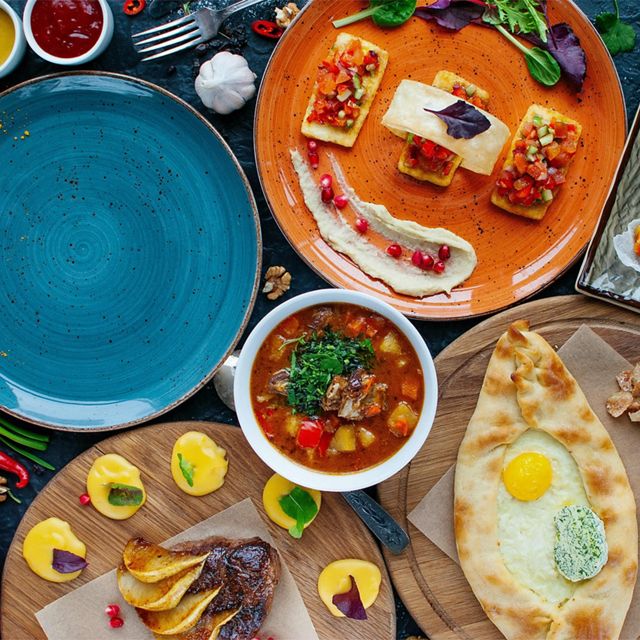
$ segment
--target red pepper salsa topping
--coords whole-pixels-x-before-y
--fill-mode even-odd
[[[575,125],[553,119],[546,125],[541,118],[536,117],[531,121],[526,123],[521,131],[521,137],[515,142],[513,162],[503,170],[496,183],[499,195],[507,198],[513,204],[525,206],[534,206],[552,201],[554,194],[554,190],[565,181],[566,168],[577,149],[579,135]]]
[[[308,122],[316,122],[347,129],[353,126],[360,113],[361,105],[367,94],[362,81],[367,77],[374,76],[379,67],[379,59],[377,53],[372,50],[365,52],[357,39],[353,39],[344,50],[337,50],[322,62],[318,69],[316,82],[317,88],[316,97],[311,114],[307,118]]]
[[[72,58],[82,55],[92,49],[101,35],[104,20],[102,10],[98,0],[38,0],[33,7],[31,18],[31,26],[34,38],[44,51],[57,57],[64,58]]]
[[[409,144],[407,163],[410,167],[415,167],[420,166],[423,170],[447,176],[453,167],[453,161],[457,155],[432,141],[410,134],[409,139]]]

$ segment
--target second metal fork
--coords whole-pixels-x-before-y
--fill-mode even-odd
[[[141,54],[157,51],[158,52],[146,57],[141,61],[148,61],[160,58],[186,49],[211,40],[217,35],[223,22],[227,17],[235,12],[258,3],[263,0],[239,0],[219,10],[204,8],[173,21],[132,35],[137,52]]]

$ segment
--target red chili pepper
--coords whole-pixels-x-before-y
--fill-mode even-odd
[[[320,457],[325,457],[330,444],[333,438],[333,433],[328,431],[324,431],[321,436],[317,449],[318,453]]]
[[[299,447],[308,448],[315,448],[319,445],[324,429],[323,421],[317,420],[306,420],[302,422],[297,434],[296,442]]]
[[[142,12],[146,5],[146,0],[126,0],[123,6],[123,12],[127,15],[133,16],[138,14]]]
[[[279,39],[285,30],[274,22],[266,20],[257,20],[251,23],[251,29],[260,36],[272,39]]]
[[[16,487],[21,489],[28,485],[30,478],[29,472],[23,465],[6,454],[0,451],[0,469],[15,474],[19,477],[19,481],[17,482]]]

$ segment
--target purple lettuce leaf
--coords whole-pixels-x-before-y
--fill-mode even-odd
[[[332,599],[332,603],[348,618],[358,620],[366,620],[367,616],[366,611],[362,602],[356,582],[353,576],[349,575],[351,586],[348,592],[340,594],[335,594]]]
[[[63,574],[67,574],[82,570],[88,566],[88,564],[85,559],[71,552],[54,548],[53,551],[53,555],[52,568],[59,573]]]
[[[581,91],[586,74],[586,56],[579,39],[567,23],[560,23],[549,27],[547,43],[542,42],[535,34],[525,34],[521,36],[536,45],[545,49],[556,59],[565,77],[577,91]]]
[[[469,139],[489,129],[491,123],[488,118],[477,109],[467,102],[463,100],[457,100],[456,102],[439,111],[426,108],[424,110],[437,116],[447,124],[447,134],[456,139]]]
[[[471,23],[480,23],[486,7],[473,0],[436,0],[436,2],[428,6],[419,7],[415,10],[414,15],[425,20],[432,20],[442,27],[454,31],[458,31]]]

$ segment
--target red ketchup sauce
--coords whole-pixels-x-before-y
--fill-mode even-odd
[[[33,7],[31,18],[31,26],[34,38],[44,51],[52,55],[62,58],[73,58],[88,52],[98,41],[103,25],[103,13],[98,0],[38,0]]]

